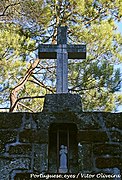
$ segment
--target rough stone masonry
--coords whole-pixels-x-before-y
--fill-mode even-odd
[[[76,174],[80,173],[81,177],[89,176],[94,175],[94,180],[98,175],[101,180],[103,175],[111,175],[115,174],[120,177],[122,170],[122,113],[91,112],[82,112],[82,108],[80,98],[78,95],[66,94],[54,94],[52,95],[46,95],[44,105],[43,111],[38,113],[0,113],[0,180],[21,179],[31,179],[29,174],[52,173],[58,173],[58,157],[54,156],[57,151],[55,146],[57,146],[53,133],[56,134],[58,128],[62,130],[63,128],[63,136],[64,136],[66,128],[69,128],[69,154],[68,164],[69,174]],[[76,141],[75,146],[72,142],[74,140]],[[54,142],[53,146],[52,147],[51,142]],[[75,149],[75,153],[72,151]],[[70,139],[72,137],[72,141]]]

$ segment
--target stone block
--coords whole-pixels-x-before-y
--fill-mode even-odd
[[[20,132],[19,136],[20,142],[25,143],[30,143],[28,142],[33,143],[44,143],[48,142],[48,136],[47,131],[33,130],[32,130],[28,129],[30,130],[25,130],[21,132]]]
[[[106,155],[117,156],[122,154],[121,148],[122,148],[120,145],[121,144],[95,144],[93,147],[93,153],[96,155]]]
[[[37,124],[34,119],[35,118],[37,117],[35,116],[33,117],[31,113],[23,113],[23,118],[22,119],[23,121],[21,130],[22,129],[37,129]]]
[[[114,127],[122,130],[122,112],[120,113],[106,113],[108,112],[104,113],[103,111],[102,115],[106,124],[106,127],[109,128],[113,128]]]
[[[78,157],[79,155],[78,159],[79,167],[79,172],[87,171],[91,171],[91,170],[93,167],[92,151],[92,144],[83,144],[79,143],[78,146]]]
[[[40,116],[39,114],[37,122],[38,126],[38,129],[44,131],[42,130],[48,131],[48,129],[51,122],[52,124],[55,120],[55,118],[52,113],[46,114],[48,113],[40,113]]]
[[[11,146],[9,147],[9,151],[8,151],[10,155],[16,154],[19,155],[31,155],[32,151],[32,145],[28,144],[17,144],[19,145]]]
[[[85,112],[83,113],[78,113],[77,115],[77,119],[75,119],[76,122],[78,126],[79,130],[96,130],[101,129],[101,127],[97,114],[93,113],[92,112],[92,116],[90,112]]]
[[[7,130],[3,131],[0,131],[0,141],[4,143],[6,143],[15,142],[16,140],[17,135],[17,131],[14,131]]]
[[[0,176],[1,180],[8,180],[10,179],[10,175],[11,171],[18,169],[29,170],[30,168],[31,162],[29,158],[0,158]]]
[[[77,94],[64,93],[62,94],[47,94],[45,97],[44,105],[43,110],[43,111],[50,112],[59,112],[65,110],[69,110],[74,112],[75,111],[80,112],[78,111],[82,111],[81,97]]]
[[[78,142],[82,142],[80,143],[84,142],[88,143],[95,142],[104,142],[108,141],[108,139],[107,135],[105,131],[101,131],[89,130],[82,130],[78,132]]]
[[[34,171],[37,172],[41,173],[43,172],[47,172],[48,166],[48,144],[34,144],[33,151],[34,149]]]
[[[74,123],[77,117],[75,113],[68,111],[62,111],[64,112],[53,113],[53,114],[55,118],[55,119],[53,123]]]
[[[118,131],[116,130],[114,131],[115,130],[110,131],[111,135],[111,137],[112,141],[117,142],[122,142],[122,131]]]
[[[105,157],[100,157],[96,158],[96,167],[100,169],[103,168],[113,168],[117,167],[121,169],[122,167],[122,158],[116,157],[107,157],[109,158]]]
[[[1,141],[0,144],[0,153],[3,153],[5,151],[5,147],[3,143]]]
[[[20,128],[21,127],[22,119],[23,114],[21,113],[7,113],[3,112],[5,113],[0,113],[0,128],[3,129],[13,129]]]

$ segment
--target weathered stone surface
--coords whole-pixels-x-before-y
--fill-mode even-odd
[[[48,131],[50,124],[51,122],[52,124],[55,120],[55,118],[53,114],[51,113],[48,114],[48,116],[46,112],[41,114],[40,114],[37,121],[38,127],[38,129],[42,130],[40,131],[46,130],[44,131]]]
[[[71,123],[75,122],[77,117],[76,114],[75,114],[70,111],[61,111],[63,112],[53,113],[53,115],[55,118],[53,123],[57,123],[55,122],[62,123]]]
[[[11,159],[13,158],[9,159],[10,158],[6,159],[8,158],[4,158],[0,159],[0,176],[1,180],[10,180],[10,174],[13,169],[24,169],[22,170],[27,169],[25,170],[30,169],[30,160],[27,158],[15,158]]]
[[[76,94],[74,95],[73,95],[69,93],[67,94],[49,94],[45,96],[44,106],[43,111],[50,112],[59,112],[65,110],[69,110],[75,112],[75,111],[78,112],[82,110],[82,107],[81,100],[80,96]]]
[[[49,141],[50,141],[49,134],[51,127],[58,127],[59,131],[62,123],[63,131],[72,124],[77,128],[71,130],[76,133],[76,138],[75,140],[78,145],[78,153],[79,157],[78,160],[79,172],[83,173],[100,172],[105,168],[109,174],[109,169],[116,169],[114,168],[122,169],[122,132],[121,125],[122,113],[118,113],[116,114],[112,113],[92,112],[82,112],[81,107],[81,102],[80,97],[76,95],[66,94],[57,95],[48,95],[47,94],[43,111],[39,113],[4,113],[0,114],[0,157],[0,171],[2,180],[9,180],[16,172],[21,174],[18,174],[17,178],[27,176],[23,173],[35,172],[39,173],[43,172],[50,173],[56,173],[57,169],[57,161],[52,162],[52,166],[49,170],[49,163],[48,158],[50,157],[49,154],[48,143],[51,148]],[[52,140],[53,138],[52,145],[55,141],[55,157],[57,158],[58,149],[56,149],[59,142],[56,129],[54,128],[54,132],[51,138]],[[72,160],[78,156],[72,156],[69,160],[70,164],[70,171],[74,172],[74,170],[77,167],[71,169],[74,165]],[[69,131],[69,137],[73,143],[73,137]],[[69,143],[70,149],[71,147],[71,143]],[[17,117],[17,123],[15,120]],[[67,136],[65,135],[62,139]],[[73,153],[70,153],[71,156]]]
[[[23,114],[21,113],[0,113],[0,128],[3,129],[11,129],[20,128],[21,127],[22,119]]]
[[[34,144],[33,151],[34,149],[34,171],[39,173],[46,172],[47,172],[48,168],[48,158],[47,160],[48,156],[48,145],[46,144],[40,144],[42,145],[38,144]]]
[[[48,142],[48,135],[46,131],[41,131],[37,130],[39,131],[35,130],[25,130],[21,132],[20,132],[19,136],[20,142],[26,143],[30,142],[31,143],[44,143]]]
[[[83,144],[79,143],[78,146],[78,151],[79,159],[78,157],[79,161],[79,172],[81,172],[88,171],[86,172],[91,171],[91,169],[92,169],[94,165],[93,166],[92,155],[92,144]]]
[[[118,113],[107,113],[103,112],[102,114],[104,121],[105,119],[106,127],[109,128],[114,128],[112,127],[117,128],[122,130],[122,112]]]
[[[9,180],[9,174],[10,176],[9,171],[10,173],[9,165],[11,161],[10,160],[5,158],[6,159],[0,159],[0,175],[2,180]]]
[[[98,113],[92,113],[92,114],[89,112],[85,112],[83,113],[77,113],[77,115],[76,120],[75,120],[78,126],[78,129],[81,130],[90,130],[88,129],[92,130],[95,130],[102,129],[102,127],[99,121]]]
[[[95,144],[93,147],[93,151],[95,155],[106,155],[117,156],[122,154],[122,148],[120,144],[110,143],[112,144],[108,143],[110,144],[107,143],[105,144]]]
[[[31,113],[23,113],[22,121],[23,121],[21,129],[37,129],[37,123],[33,117]]]
[[[112,129],[114,130],[110,131],[111,133],[111,137],[112,141],[117,142],[122,142],[122,131],[119,131],[115,129],[116,130]]]
[[[14,154],[21,155],[31,155],[32,151],[32,145],[30,144],[17,144],[19,145],[11,146],[9,148],[9,153],[10,155]]]
[[[68,110],[63,110],[65,111],[55,112],[51,113],[51,111],[47,116],[47,114],[45,111],[42,115],[41,113],[40,115],[37,121],[38,121],[38,125],[39,129],[43,131],[43,130],[48,131],[49,128],[52,123],[75,123],[75,122],[79,125],[77,126],[81,126],[81,124],[82,124],[80,120],[77,120],[77,115],[74,113]]]
[[[8,130],[4,131],[0,131],[0,141],[6,143],[15,142],[16,141],[17,131],[13,131]]]
[[[96,159],[96,167],[99,168],[112,168],[117,167],[121,169],[122,167],[122,158],[116,157],[107,157],[109,158],[105,157],[99,157],[97,158]]]
[[[105,131],[101,131],[89,130],[81,130],[83,131],[79,131],[78,134],[78,142],[88,142],[86,143],[91,142],[104,142],[108,141],[108,139],[107,135]]]
[[[5,149],[4,143],[0,142],[0,153],[2,153],[6,150]]]

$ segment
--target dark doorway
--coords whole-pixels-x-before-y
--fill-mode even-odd
[[[77,127],[75,124],[67,123],[52,123],[49,129],[49,166],[48,168],[49,172],[54,173],[77,173],[78,171],[78,152],[77,133]]]

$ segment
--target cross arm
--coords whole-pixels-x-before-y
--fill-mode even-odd
[[[57,50],[60,48],[62,48],[62,45],[58,45],[46,44],[40,44],[39,47],[39,52],[38,50],[39,58],[40,59],[57,59]],[[86,59],[86,45],[65,45],[66,50],[68,53],[68,58],[71,59]]]
[[[67,45],[68,57],[70,59],[86,59],[86,45]]]
[[[40,44],[39,47],[38,51],[39,57],[39,59],[56,59],[57,57],[57,45],[47,44]]]

